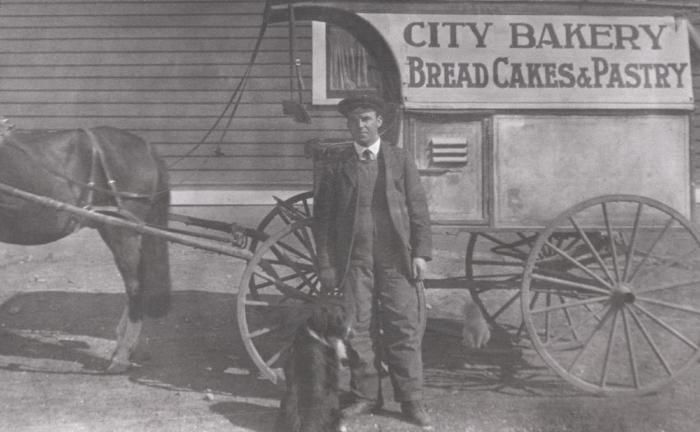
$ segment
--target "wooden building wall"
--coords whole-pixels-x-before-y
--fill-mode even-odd
[[[170,165],[197,145],[218,118],[246,68],[262,22],[264,0],[9,0],[0,2],[0,115],[5,115],[19,127],[47,129],[83,127],[105,124],[126,128],[155,144]],[[173,187],[181,193],[176,201],[198,204],[260,204],[271,202],[271,195],[288,195],[311,187],[311,163],[304,155],[304,143],[313,137],[338,138],[347,136],[343,122],[331,107],[312,107],[312,125],[296,124],[282,113],[281,100],[289,99],[288,36],[286,24],[274,24],[268,29],[241,103],[228,132],[221,138],[226,116],[217,131],[191,155],[171,168]],[[607,9],[619,14],[636,14],[638,6],[646,8],[644,13],[672,14],[673,8],[687,12],[698,0],[526,0],[516,3],[505,0],[462,1],[444,0],[437,2],[424,2],[421,7],[440,8],[468,7],[473,13],[606,13]],[[305,101],[311,101],[311,30],[308,22],[298,27],[298,51],[306,84]],[[693,178],[700,181],[700,111],[693,114]],[[700,99],[700,54],[696,51],[692,54],[696,100]],[[403,2],[386,0],[385,10]],[[700,27],[700,12],[690,17]],[[376,9],[378,2],[364,2]]]
[[[0,112],[20,128],[50,129],[84,127],[106,124],[131,130],[156,145],[170,165],[199,143],[220,115],[246,68],[262,23],[264,0],[10,0],[0,3]],[[179,161],[170,171],[175,190],[247,190],[245,196],[225,194],[214,197],[234,204],[240,198],[250,204],[256,201],[273,202],[269,193],[255,194],[256,189],[306,190],[311,182],[310,161],[304,157],[304,141],[327,133],[324,123],[325,110],[316,110],[313,125],[298,125],[282,114],[281,100],[289,98],[287,26],[279,23],[268,28],[229,133],[221,134],[229,118],[225,116],[218,129],[190,156]],[[309,89],[311,72],[311,37],[309,24],[298,28],[299,54]],[[190,201],[207,201],[200,193],[186,195]]]

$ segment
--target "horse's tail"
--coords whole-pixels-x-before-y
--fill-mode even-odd
[[[166,315],[170,308],[171,296],[171,285],[168,246],[168,242],[163,238],[143,234],[141,242],[141,252],[138,273],[139,285],[143,288],[145,312],[149,317],[161,317]],[[156,161],[158,168],[158,179],[156,193],[149,213],[146,220],[147,223],[162,226],[167,226],[170,202],[169,184],[166,167],[160,158],[156,157]]]

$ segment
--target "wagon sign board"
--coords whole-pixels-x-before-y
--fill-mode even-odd
[[[410,108],[597,108],[610,109],[647,108],[672,109],[693,109],[693,101],[687,23],[672,17],[533,16],[523,15],[463,15],[360,14],[384,35],[399,64],[406,106]]]

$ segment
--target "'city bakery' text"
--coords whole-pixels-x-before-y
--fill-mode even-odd
[[[674,30],[666,24],[646,24],[544,23],[536,24],[521,22],[508,23],[506,36],[501,32],[498,38],[489,35],[493,32],[493,22],[426,22],[416,21],[406,25],[403,31],[404,43],[427,54],[430,49],[447,49],[450,61],[437,61],[417,55],[406,55],[407,87],[450,88],[483,88],[489,86],[500,88],[618,88],[626,89],[683,88],[688,85],[684,80],[688,66],[687,62],[655,61],[653,56],[647,61],[619,61],[612,53],[621,50],[651,52],[663,50],[664,33]],[[486,61],[469,61],[470,53],[487,51],[498,43],[500,55]],[[560,50],[579,51],[572,62],[571,55],[552,55]],[[503,47],[511,51],[513,57],[504,56]],[[537,53],[550,50],[545,60],[537,60],[545,57]],[[610,55],[602,55],[607,50],[612,51]],[[589,56],[580,56],[587,51]]]

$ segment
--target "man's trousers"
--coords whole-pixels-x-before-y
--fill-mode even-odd
[[[344,284],[344,299],[354,334],[350,344],[360,360],[351,363],[351,388],[359,397],[377,401],[381,394],[381,380],[378,372],[381,368],[382,361],[388,365],[388,371],[394,390],[394,399],[399,402],[422,399],[423,372],[421,345],[426,323],[425,297],[422,287],[412,282],[394,265],[377,261],[373,264],[352,260]]]

